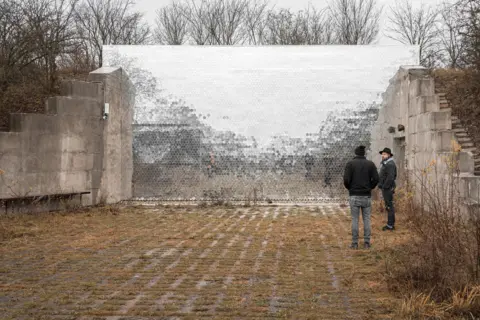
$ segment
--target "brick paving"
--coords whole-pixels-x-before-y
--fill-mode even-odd
[[[17,223],[34,234],[10,237],[2,242],[2,261],[0,267],[0,310],[3,319],[106,319],[110,320],[179,319],[263,319],[278,318],[301,319],[388,319],[392,309],[389,301],[393,301],[381,281],[381,255],[377,249],[352,251],[348,249],[350,222],[348,210],[336,205],[315,206],[180,208],[129,208],[115,214],[101,213],[86,213],[48,216],[45,220],[23,218]],[[374,217],[373,226],[381,226],[381,217]]]

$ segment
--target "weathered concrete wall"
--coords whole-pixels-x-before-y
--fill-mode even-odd
[[[451,163],[454,155],[454,163],[458,161],[460,196],[469,201],[479,201],[479,189],[480,177],[474,177],[473,155],[469,151],[463,150],[454,150],[459,146],[452,128],[451,109],[440,109],[439,96],[435,94],[435,84],[427,69],[419,66],[402,66],[391,80],[389,86],[383,96],[383,104],[372,132],[371,156],[378,157],[378,151],[389,146],[397,156],[396,161],[400,171],[407,173],[411,180],[417,181],[424,171],[425,179],[445,183],[447,169],[452,167]],[[400,131],[398,126],[403,126],[404,130]]]
[[[102,143],[103,151],[102,166],[97,167],[102,171],[94,170],[92,178],[95,183],[93,187],[98,197],[107,203],[111,203],[131,198],[132,192],[133,157],[132,148],[132,133],[133,111],[135,95],[133,86],[125,73],[122,69],[118,68],[105,67],[92,72],[89,76],[89,80],[104,83],[104,101],[109,104],[110,112],[104,126]]]
[[[69,81],[62,84],[61,96],[48,99],[45,114],[11,114],[10,132],[0,132],[0,199],[8,199],[65,194],[88,193],[82,197],[82,204],[89,205],[105,202],[110,203],[130,198],[131,194],[132,156],[132,133],[131,124],[134,94],[131,84],[121,68],[97,69],[90,76],[91,82]],[[110,103],[110,116],[105,121],[103,117],[104,103]]]

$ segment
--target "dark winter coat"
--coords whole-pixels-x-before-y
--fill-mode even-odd
[[[344,184],[345,188],[349,190],[350,196],[371,196],[371,190],[377,186],[379,179],[378,171],[374,163],[368,160],[362,156],[356,156],[354,159],[348,162],[345,168],[344,175]]]
[[[395,189],[396,185],[395,181],[397,177],[397,168],[395,163],[392,158],[390,158],[386,160],[381,162],[381,165],[379,177],[379,183],[378,187],[383,190],[390,190]]]

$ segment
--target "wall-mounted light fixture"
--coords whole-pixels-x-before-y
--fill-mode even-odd
[[[109,103],[105,103],[104,106],[103,119],[106,120],[108,118],[109,114]]]
[[[395,133],[395,127],[391,126],[388,128],[388,132],[391,133]]]
[[[398,131],[400,131],[400,132],[405,130],[405,126],[401,124],[399,124],[398,127]]]

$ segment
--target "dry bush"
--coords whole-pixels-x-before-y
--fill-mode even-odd
[[[415,319],[421,317],[435,319],[451,316],[480,316],[480,297],[479,293],[480,279],[480,210],[478,206],[462,207],[459,189],[457,149],[448,156],[443,158],[444,167],[434,160],[425,168],[411,174],[410,179],[417,186],[403,191],[397,203],[397,211],[405,215],[407,227],[411,233],[411,242],[392,249],[386,261],[386,275],[391,290],[401,293],[406,297],[401,311],[402,317]]]

